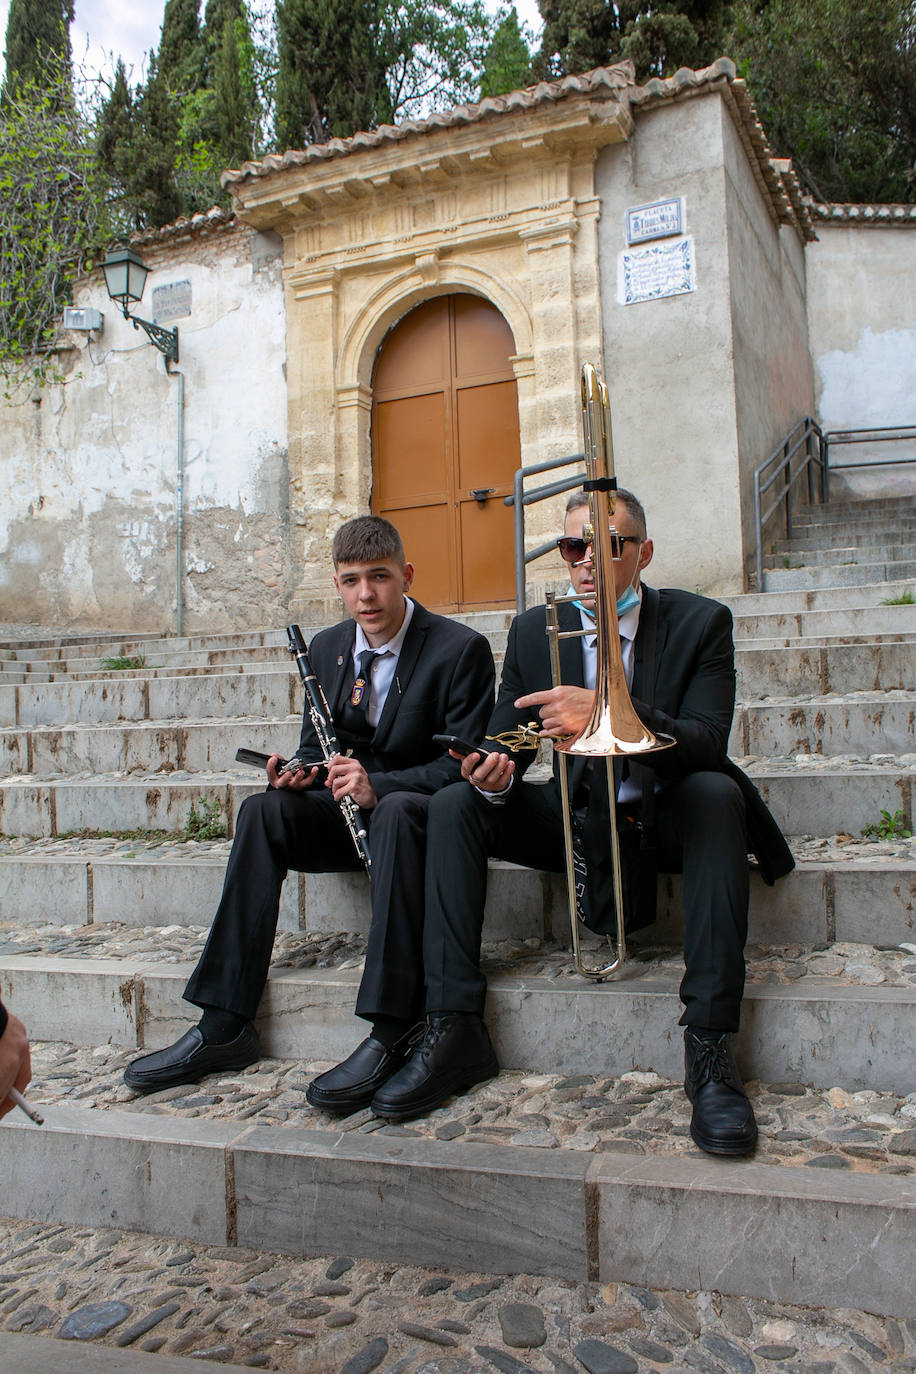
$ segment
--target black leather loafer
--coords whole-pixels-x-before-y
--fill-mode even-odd
[[[124,1082],[132,1090],[143,1093],[155,1092],[173,1086],[196,1082],[207,1074],[244,1068],[261,1058],[260,1042],[254,1028],[249,1022],[233,1041],[216,1045],[207,1044],[197,1026],[191,1028],[171,1046],[133,1061],[124,1072]]]
[[[375,1114],[391,1121],[401,1121],[432,1111],[449,1097],[496,1075],[500,1069],[486,1027],[479,1016],[462,1013],[430,1013],[424,1030],[406,1064],[374,1096],[370,1106]]]
[[[371,1035],[359,1045],[346,1060],[315,1078],[306,1089],[306,1099],[312,1106],[337,1114],[349,1114],[368,1106],[378,1089],[403,1067],[410,1052],[412,1041],[408,1035],[389,1048]]]
[[[693,1107],[690,1134],[696,1145],[709,1153],[725,1155],[744,1155],[753,1149],[757,1139],[757,1127],[752,1106],[744,1089],[726,1033],[713,1040],[695,1035],[689,1028],[685,1032],[685,1092]]]

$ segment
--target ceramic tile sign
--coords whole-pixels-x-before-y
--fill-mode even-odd
[[[191,315],[191,284],[189,280],[182,280],[154,288],[152,295],[153,321],[159,324]]]
[[[695,251],[693,239],[688,236],[674,240],[652,244],[646,247],[622,251],[618,256],[617,300],[620,304],[629,305],[696,291]]]
[[[631,208],[626,211],[626,240],[629,245],[646,242],[654,239],[683,234],[685,227],[685,209],[683,196]]]

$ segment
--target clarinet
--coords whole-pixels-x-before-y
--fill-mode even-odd
[[[306,707],[318,740],[322,755],[326,763],[334,756],[341,753],[330,710],[320,682],[314,673],[300,629],[297,624],[287,625],[288,650],[295,658],[297,667],[305,689]],[[344,795],[338,802],[358,855],[370,873],[371,860],[366,831],[357,805],[349,795]]]

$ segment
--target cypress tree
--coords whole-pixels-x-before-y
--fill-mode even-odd
[[[69,76],[71,69],[71,48],[69,28],[74,16],[74,0],[11,0],[7,21],[5,54],[6,66],[6,85],[13,89],[16,85],[32,81],[38,86],[55,83],[63,71]]]
[[[276,0],[279,61],[276,96],[278,141],[281,147],[324,141],[329,137],[345,137],[360,129],[368,129],[392,117],[391,103],[385,79],[385,66],[378,49],[379,7],[375,0]]]
[[[220,161],[226,165],[236,167],[252,157],[252,116],[246,100],[241,76],[236,29],[237,20],[227,13],[224,20],[222,38],[213,67],[213,118],[215,139]]]
[[[536,66],[539,75],[556,77],[627,59],[635,62],[637,79],[643,82],[653,76],[669,76],[680,66],[702,67],[723,54],[730,7],[726,0],[655,0],[651,3],[627,0],[612,5],[605,0],[539,0],[539,9],[546,23]]]
[[[500,20],[492,41],[486,52],[480,86],[480,99],[525,87],[531,80],[531,56],[520,29],[517,12],[513,4]]]
[[[158,56],[158,72],[172,93],[186,93],[197,89],[204,79],[206,62],[199,24],[199,0],[166,0]]]

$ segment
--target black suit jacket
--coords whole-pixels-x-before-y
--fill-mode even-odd
[[[731,612],[721,603],[676,589],[655,590],[643,584],[643,604],[636,638],[632,700],[638,715],[653,732],[673,736],[676,747],[641,757],[644,800],[657,780],[676,779],[698,771],[722,771],[735,779],[745,796],[749,841],[768,884],[794,868],[794,860],[781,833],[754,785],[726,756],[735,702],[735,670]],[[552,686],[544,607],[536,607],[516,618],[511,627],[501,684],[488,733],[495,734],[524,724],[532,713],[514,707],[516,697]],[[580,640],[560,640],[561,679],[565,683],[583,686],[583,665]],[[567,602],[557,607],[561,630],[580,629],[578,609]],[[653,663],[646,662],[647,622],[655,617],[655,641]],[[516,756],[518,769],[524,771],[534,756],[523,753]]]
[[[434,734],[454,734],[474,742],[481,740],[493,705],[495,673],[490,645],[482,635],[463,625],[430,612],[417,602],[399,655],[395,677],[370,744],[352,751],[366,768],[378,799],[395,790],[431,793],[460,778],[460,764],[431,739]],[[333,711],[352,661],[356,622],[350,619],[315,634],[309,650],[312,665]],[[312,722],[305,710],[299,749],[310,758],[321,754]]]

